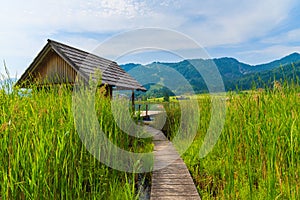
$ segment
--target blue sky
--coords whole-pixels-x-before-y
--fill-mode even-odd
[[[0,36],[0,58],[5,61],[12,76],[20,76],[45,44],[48,38],[56,40],[91,52],[101,43],[117,34],[134,29],[150,27],[163,28],[177,31],[188,36],[204,47],[211,57],[234,57],[243,62],[251,64],[263,63],[280,58],[293,52],[300,52],[300,1],[296,0],[193,0],[186,1],[174,0],[155,0],[151,1],[123,0],[88,0],[84,1],[74,0],[63,0],[59,1],[49,0],[38,1],[30,0],[25,1],[10,0],[1,3],[0,12],[0,21],[1,25]],[[146,63],[154,60],[171,61],[176,58],[167,53],[163,54],[153,53],[144,56],[141,54],[137,56],[132,55],[119,61],[123,62],[139,62]],[[5,72],[1,63],[0,72]]]

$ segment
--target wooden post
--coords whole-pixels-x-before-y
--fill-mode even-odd
[[[112,86],[108,85],[106,85],[105,88],[106,92],[105,90],[105,96],[111,99],[112,99],[112,90],[113,90]]]
[[[111,100],[113,96],[113,87],[111,86],[109,86],[109,96]]]
[[[132,109],[133,115],[135,113],[135,109],[134,96],[134,90],[132,90],[132,94],[131,98],[132,102]]]
[[[146,104],[146,118],[148,115],[148,104]]]

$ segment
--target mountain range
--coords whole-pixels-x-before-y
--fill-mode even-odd
[[[271,87],[275,80],[281,82],[285,81],[290,82],[299,82],[300,74],[300,53],[293,53],[289,55],[277,60],[268,63],[256,65],[251,65],[241,62],[234,58],[227,57],[210,59],[197,59],[185,60],[173,63],[159,62],[154,62],[150,64],[144,65],[132,63],[125,64],[120,66],[135,78],[141,83],[146,79],[152,80],[153,83],[146,84],[144,85],[148,91],[144,96],[164,96],[166,92],[171,95],[178,94],[184,94],[186,91],[187,85],[190,85],[195,93],[204,93],[209,91],[203,78],[197,69],[202,69],[209,70],[212,65],[216,66],[223,80],[226,91],[243,90],[247,90],[253,88],[260,88]],[[180,78],[180,77],[174,75],[174,70],[184,77],[187,82],[185,84],[178,84],[176,80]],[[0,86],[6,83],[12,83],[16,82],[17,78],[13,78],[5,81],[0,81]],[[167,89],[164,85],[171,85],[172,89]]]
[[[165,69],[170,68],[175,70],[181,74],[188,82],[196,93],[208,92],[208,90],[205,81],[199,73],[197,69],[201,69],[210,70],[212,63],[216,66],[223,80],[226,91],[237,90],[247,90],[256,87],[266,87],[271,86],[274,80],[283,82],[284,81],[297,81],[300,76],[300,53],[293,53],[283,58],[268,63],[256,65],[251,65],[237,61],[237,59],[228,57],[209,59],[197,59],[185,60],[174,63],[154,62],[148,65],[144,65],[132,63],[121,65],[124,70],[130,73],[136,68],[141,68],[139,72],[145,77],[151,78],[158,81],[161,85],[165,85],[159,76]],[[154,86],[156,84],[149,84],[144,86],[150,90],[154,88],[158,93],[158,88]],[[179,87],[174,89],[177,93],[181,92]],[[148,74],[143,74],[146,70]],[[165,90],[162,86],[160,90]],[[155,70],[148,70],[153,69]]]

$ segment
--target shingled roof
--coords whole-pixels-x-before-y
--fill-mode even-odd
[[[118,89],[139,90],[143,91],[147,90],[142,86],[133,78],[127,73],[115,62],[98,56],[81,50],[58,42],[48,39],[48,43],[44,47],[31,64],[21,77],[16,84],[21,87],[26,87],[30,82],[31,78],[35,72],[38,67],[41,68],[40,65],[50,52],[54,52],[61,58],[75,71],[77,76],[80,76],[81,79],[88,83],[91,77],[95,80],[97,71],[100,71],[102,76],[102,84],[107,84],[115,87]]]

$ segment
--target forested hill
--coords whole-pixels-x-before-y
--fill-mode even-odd
[[[300,77],[300,53],[293,53],[281,59],[264,64],[256,65],[251,65],[240,62],[233,58],[223,57],[225,58],[205,59],[199,59],[185,60],[175,63],[164,63],[156,62],[143,66],[144,65],[129,63],[131,64],[120,65],[124,70],[130,73],[131,70],[139,66],[147,68],[156,68],[155,73],[147,74],[147,76],[159,76],[159,70],[164,68],[171,68],[176,70],[186,78],[193,88],[196,93],[207,92],[206,84],[201,76],[195,68],[204,68],[209,69],[214,62],[223,79],[226,90],[233,90],[237,89],[245,90],[249,89],[255,85],[257,87],[263,87],[270,84],[274,79],[278,80],[283,79],[290,81],[298,76]],[[147,88],[151,88],[148,84]]]

